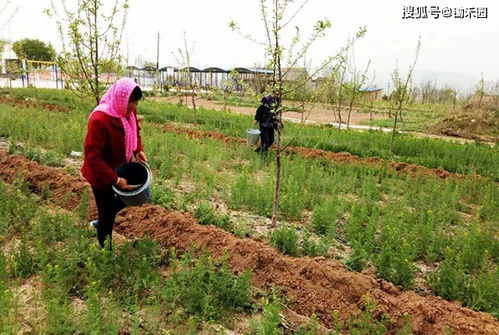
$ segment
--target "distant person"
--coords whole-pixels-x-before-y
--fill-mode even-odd
[[[254,124],[259,124],[261,142],[261,146],[255,150],[258,152],[263,153],[267,153],[269,148],[274,142],[274,131],[277,125],[277,120],[274,113],[272,111],[273,105],[275,102],[275,97],[271,95],[268,95],[263,97],[261,101],[261,105],[257,108],[254,120]]]
[[[126,179],[118,177],[114,170],[120,164],[131,161],[134,156],[138,162],[146,162],[147,158],[141,142],[140,129],[136,115],[137,104],[142,97],[142,90],[132,79],[124,78],[115,82],[108,90],[102,98],[99,105],[93,110],[88,119],[88,127],[84,147],[84,162],[81,170],[82,174],[91,185],[98,211],[98,220],[92,221],[91,225],[96,228],[99,245],[103,248],[106,239],[112,240],[112,231],[116,215],[125,205],[111,188],[114,184],[119,190],[130,190]]]

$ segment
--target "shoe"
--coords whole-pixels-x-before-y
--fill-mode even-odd
[[[92,228],[97,229],[98,229],[99,224],[98,220],[94,220],[89,223]]]

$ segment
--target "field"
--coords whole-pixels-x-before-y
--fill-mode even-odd
[[[478,143],[456,143],[398,133],[392,153],[388,149],[389,135],[376,131],[359,132],[285,123],[282,217],[279,228],[269,229],[275,166],[272,154],[260,157],[246,144],[244,133],[251,123],[252,116],[204,109],[196,110],[163,102],[143,101],[139,106],[144,143],[154,175],[152,204],[120,212],[116,226],[116,257],[98,249],[93,231],[86,227],[96,211],[89,187],[79,174],[82,159],[69,156],[72,151],[81,151],[91,101],[81,100],[64,91],[22,89],[0,91],[0,248],[0,329],[9,334],[31,331],[35,333],[168,334],[437,334],[498,334],[499,325],[499,266],[499,191],[499,148]]]

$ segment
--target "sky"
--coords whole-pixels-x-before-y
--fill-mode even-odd
[[[381,1],[361,0],[336,1],[331,0],[295,0],[295,5],[290,8],[290,14],[305,1],[305,5],[284,30],[283,45],[289,45],[291,36],[298,26],[303,42],[307,39],[315,22],[326,18],[331,21],[332,27],[326,31],[326,36],[315,42],[306,54],[307,64],[317,65],[329,56],[336,54],[340,47],[363,26],[367,26],[367,33],[355,45],[355,64],[360,69],[364,69],[370,60],[369,75],[375,78],[374,84],[381,87],[388,85],[390,74],[397,65],[403,74],[413,61],[418,38],[421,37],[421,49],[414,73],[415,80],[434,79],[440,87],[449,84],[463,90],[472,87],[482,74],[487,81],[499,81],[499,0],[385,0]],[[242,32],[264,42],[265,34],[260,13],[259,0],[185,0],[177,1],[143,0],[130,0],[130,6],[122,44],[124,56],[128,55],[129,65],[139,65],[144,61],[156,62],[158,31],[160,35],[160,66],[178,66],[178,48],[184,48],[184,31],[189,48],[193,50],[191,65],[200,68],[215,66],[228,69],[235,67],[251,67],[265,64],[265,54],[263,46],[244,38],[231,30],[228,25],[230,21],[236,21]],[[50,7],[50,0],[10,0],[10,4],[0,15],[0,23],[8,17],[11,11],[17,10],[11,21],[0,30],[0,38],[14,41],[23,38],[36,38],[52,44],[59,51],[62,45],[53,20],[43,13],[43,9]],[[425,7],[429,10],[430,6],[457,8],[485,7],[488,11],[488,19],[431,18],[423,19],[403,19],[404,6]],[[75,0],[66,0],[70,4]]]

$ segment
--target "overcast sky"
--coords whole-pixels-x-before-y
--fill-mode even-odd
[[[362,26],[367,26],[367,34],[355,46],[356,64],[362,68],[371,60],[371,70],[376,70],[377,85],[385,86],[397,62],[402,71],[412,62],[419,34],[422,41],[421,53],[415,70],[416,78],[433,78],[441,85],[447,82],[463,87],[472,86],[482,72],[486,80],[499,81],[499,0],[385,0],[381,1],[363,0],[336,1],[332,0],[310,0],[287,29],[292,33],[298,25],[303,39],[307,38],[315,22],[319,19],[328,18],[333,24],[324,38],[314,44],[307,54],[307,60],[317,65],[326,57],[334,54],[340,46]],[[128,48],[130,64],[134,65],[139,59],[156,62],[156,35],[160,32],[160,66],[177,66],[174,55],[183,44],[183,34],[185,30],[189,44],[195,44],[191,64],[201,68],[212,66],[227,68],[242,66],[249,67],[265,63],[263,47],[245,39],[230,30],[227,24],[232,20],[236,21],[244,32],[260,40],[265,37],[260,18],[258,0],[182,0],[178,1],[148,0],[130,0],[130,7],[123,45],[124,54]],[[11,9],[18,7],[17,12],[9,24],[0,30],[0,37],[14,41],[23,38],[36,38],[51,43],[59,50],[61,45],[54,21],[41,12],[50,5],[50,0],[11,0],[8,10],[0,14],[0,24]],[[484,7],[488,8],[488,19],[433,18],[412,20],[402,18],[404,6],[433,6],[457,8]],[[304,1],[295,0],[299,4]]]

